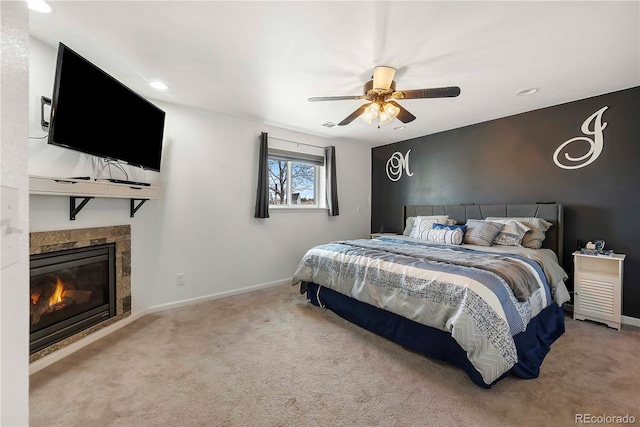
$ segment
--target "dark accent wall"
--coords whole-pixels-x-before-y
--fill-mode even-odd
[[[396,143],[372,149],[372,231],[402,231],[402,209],[405,204],[495,204],[549,201],[561,203],[564,207],[564,268],[571,276],[573,268],[572,252],[576,249],[578,240],[606,240],[606,247],[627,255],[624,265],[623,314],[640,319],[640,86],[629,89]],[[554,151],[564,142],[575,137],[594,137],[581,132],[581,126],[586,119],[604,106],[609,106],[602,115],[604,141],[602,153],[593,163],[578,169],[568,170],[558,167],[553,160]],[[410,177],[404,169],[400,179],[393,183],[387,176],[385,165],[395,151],[404,154],[409,150]],[[583,140],[569,144],[566,152],[575,157],[587,153],[589,144]],[[567,284],[570,290],[574,288],[570,278]]]

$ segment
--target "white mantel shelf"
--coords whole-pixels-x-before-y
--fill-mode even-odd
[[[29,176],[29,194],[34,195],[69,196],[82,197],[101,197],[124,198],[147,199],[158,199],[160,190],[158,187],[129,185],[130,184],[121,184],[104,181],[86,180],[65,178],[36,176]]]
[[[29,176],[29,195],[64,196],[70,197],[70,220],[74,220],[75,216],[90,199],[95,197],[106,198],[127,198],[131,200],[131,217],[133,217],[136,211],[141,207],[143,203],[150,199],[158,199],[160,194],[160,188],[151,186],[141,186],[129,184],[114,183],[107,181],[101,181],[56,177]],[[76,208],[76,198],[84,199]],[[136,205],[135,201],[140,202]]]

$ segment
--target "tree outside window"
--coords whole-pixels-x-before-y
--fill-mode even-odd
[[[317,206],[317,166],[308,163],[282,160],[269,158],[269,200],[270,205],[282,205],[287,206],[302,205]]]

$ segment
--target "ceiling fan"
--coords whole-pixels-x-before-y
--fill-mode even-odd
[[[363,95],[346,96],[312,97],[307,100],[311,102],[343,100],[366,100],[370,102],[361,106],[337,125],[342,126],[347,125],[360,116],[369,124],[378,117],[378,127],[388,123],[397,117],[402,123],[409,123],[417,118],[394,100],[409,99],[455,97],[460,94],[460,88],[456,86],[426,89],[406,90],[396,91],[396,83],[393,79],[396,71],[393,67],[379,66],[374,68],[373,79],[364,84]]]

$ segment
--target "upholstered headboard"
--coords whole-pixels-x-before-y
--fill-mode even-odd
[[[562,205],[555,203],[534,203],[532,204],[488,205],[408,205],[404,206],[402,230],[404,230],[407,218],[420,215],[449,215],[450,219],[456,220],[458,224],[464,224],[469,219],[483,219],[487,217],[535,217],[545,219],[554,225],[547,231],[542,247],[551,249],[557,254],[560,265],[562,265],[563,243],[563,212]]]

